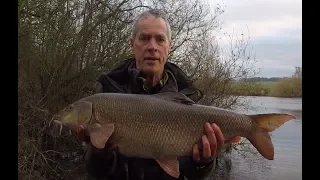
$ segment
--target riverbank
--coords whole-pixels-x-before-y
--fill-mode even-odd
[[[230,87],[231,89],[230,93],[233,95],[246,96],[259,96],[280,97],[291,97],[289,98],[298,97],[302,97],[302,79],[300,78],[286,78],[275,82],[276,81],[269,81],[251,82],[241,81],[233,82]]]

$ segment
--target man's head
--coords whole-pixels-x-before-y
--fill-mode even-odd
[[[149,75],[153,75],[162,74],[164,66],[167,61],[168,54],[170,50],[171,44],[171,32],[169,24],[167,20],[160,10],[149,10],[142,13],[137,19],[133,26],[132,35],[130,41],[131,48],[135,56],[136,61],[137,69]]]

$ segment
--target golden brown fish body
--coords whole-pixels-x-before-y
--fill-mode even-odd
[[[205,122],[215,123],[219,126],[226,140],[237,136],[246,137],[266,159],[273,159],[274,155],[274,149],[268,132],[270,132],[277,128],[287,121],[295,117],[285,114],[274,114],[246,115],[233,112],[228,110],[207,106],[197,105],[193,103],[184,96],[177,93],[164,93],[153,95],[147,95],[102,93],[90,96],[80,100],[69,107],[66,114],[62,115],[60,121],[64,124],[81,124],[88,128],[93,145],[99,148],[103,148],[106,141],[117,144],[121,154],[131,157],[149,158],[157,160],[161,167],[168,173],[173,176],[178,176],[174,167],[168,165],[177,157],[187,155],[192,155],[192,146],[199,141],[204,133],[203,126]]]
[[[93,122],[98,122],[102,124],[107,123],[111,123],[115,124],[115,129],[110,140],[118,144],[119,151],[125,155],[146,158],[155,158],[161,156],[176,156],[191,155],[192,151],[192,146],[199,141],[204,133],[203,126],[205,122],[216,123],[221,129],[226,139],[233,136],[240,136],[247,137],[255,127],[250,118],[244,115],[237,114],[216,108],[205,106],[180,104],[176,102],[164,100],[159,98],[140,95],[136,96],[120,94],[115,94],[108,97],[108,94],[100,94],[101,98],[98,98],[92,101],[94,113],[93,118]],[[86,101],[90,101],[89,97]]]

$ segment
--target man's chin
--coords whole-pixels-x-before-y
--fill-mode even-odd
[[[144,65],[147,66],[152,66],[159,65],[159,61],[157,60],[147,60],[147,59],[143,61]]]
[[[151,67],[147,68],[143,68],[142,71],[143,72],[146,74],[152,75],[157,73],[157,70],[154,68],[149,68]]]
[[[145,73],[149,74],[153,74],[157,73],[159,69],[157,64],[153,63],[155,64],[151,63],[147,63],[145,64],[144,64],[143,68],[141,70]]]

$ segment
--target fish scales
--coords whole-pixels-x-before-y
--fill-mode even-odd
[[[172,92],[167,93],[161,93],[154,95],[141,95],[109,93],[96,94],[82,99],[69,105],[58,113],[54,122],[61,126],[60,131],[63,126],[67,127],[71,130],[87,129],[88,134],[91,142],[95,147],[100,149],[104,148],[107,142],[117,145],[121,154],[131,157],[145,158],[154,159],[165,172],[171,176],[177,178],[179,177],[179,162],[176,158],[180,156],[191,155],[193,145],[199,142],[204,134],[204,130],[203,126],[205,122],[215,123],[220,127],[227,143],[234,143],[239,141],[239,136],[247,138],[263,157],[270,160],[274,159],[274,149],[269,133],[280,127],[286,122],[296,118],[292,115],[276,113],[247,115],[219,108],[208,106],[198,105],[193,102],[180,93]]]
[[[105,96],[105,94],[100,94],[83,100],[93,102],[94,117],[99,123],[114,122],[116,128],[113,137],[109,140],[117,142],[120,152],[128,156],[133,156],[145,158],[153,158],[161,156],[174,156],[191,155],[193,144],[197,143],[203,134],[203,126],[205,122],[216,123],[219,125],[226,138],[238,135],[245,135],[249,132],[245,129],[250,129],[253,124],[246,116],[237,114],[230,111],[226,111],[221,109],[198,105],[187,105],[161,99],[156,97],[138,96],[133,97],[121,94],[110,96]]]

